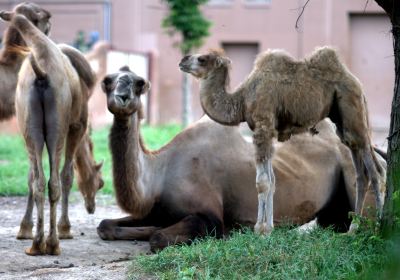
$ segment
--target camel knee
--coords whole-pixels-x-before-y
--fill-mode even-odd
[[[112,220],[106,219],[104,220],[102,220],[97,228],[97,232],[100,238],[104,240],[113,240],[115,239],[114,230],[115,226]]]
[[[58,179],[50,179],[48,183],[48,187],[49,191],[48,196],[49,194],[49,199],[51,203],[55,203],[59,201],[60,197],[60,184]]]

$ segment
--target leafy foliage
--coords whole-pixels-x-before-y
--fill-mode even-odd
[[[203,39],[209,35],[208,31],[211,24],[208,20],[204,18],[199,8],[203,4],[204,4],[209,0],[163,0],[169,5],[169,14],[163,19],[162,26],[168,30],[171,35],[177,32],[181,33],[182,41],[178,44],[183,54],[187,54],[193,49],[200,47],[203,43]]]

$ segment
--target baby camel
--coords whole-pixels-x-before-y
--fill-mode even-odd
[[[87,85],[84,81],[83,75],[79,75],[76,67],[81,67],[82,72],[87,71],[87,77],[93,76],[89,64],[76,65],[43,33],[37,28],[22,14],[17,10],[12,12],[4,12],[0,14],[3,19],[10,21],[10,25],[17,30],[29,48],[31,53],[23,63],[19,75],[16,97],[16,110],[19,126],[25,140],[30,162],[30,186],[33,190],[33,196],[37,209],[37,230],[31,247],[24,251],[30,255],[39,255],[43,254],[58,255],[60,251],[56,225],[56,208],[60,195],[60,185],[67,190],[71,188],[73,177],[73,159],[78,146],[87,128],[87,103],[89,94]],[[47,148],[50,166],[50,178],[48,183],[50,207],[50,229],[48,238],[45,243],[43,218],[44,214],[44,198],[45,180],[42,163],[42,153],[45,144]],[[65,159],[60,181],[59,168],[62,150],[65,144]],[[60,235],[69,234],[69,224],[59,224]]]
[[[369,181],[374,191],[379,217],[382,211],[383,199],[379,191],[380,182],[383,171],[374,154],[371,144],[366,104],[360,83],[339,60],[335,51],[328,47],[318,48],[310,57],[298,62],[282,50],[270,50],[259,55],[252,71],[244,82],[232,93],[227,93],[230,60],[220,52],[214,51],[203,55],[199,54],[184,56],[179,65],[181,70],[200,79],[200,98],[203,109],[213,120],[226,125],[235,125],[245,121],[254,132],[253,140],[256,150],[256,185],[258,193],[258,216],[254,231],[264,234],[270,233],[273,228],[273,198],[275,190],[275,178],[272,167],[273,139],[276,135],[279,141],[286,141],[291,135],[309,131],[316,133],[315,124],[327,116],[337,125],[339,137],[351,149],[357,175],[357,194],[355,212],[360,215]],[[349,231],[356,229],[354,224]]]

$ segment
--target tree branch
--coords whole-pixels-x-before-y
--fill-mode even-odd
[[[299,28],[298,24],[300,19],[302,16],[304,12],[306,7],[310,1],[311,0],[307,0],[305,4],[302,6],[301,11],[296,21],[295,28],[297,29]]]

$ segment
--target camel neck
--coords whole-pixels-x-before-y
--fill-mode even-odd
[[[202,81],[200,91],[200,99],[203,109],[210,118],[219,123],[226,125],[237,125],[244,120],[243,107],[244,107],[242,93],[238,91],[229,94],[226,89],[229,82],[229,69],[226,67],[221,67],[212,72]]]
[[[24,41],[19,33],[15,28],[10,26],[5,30],[3,38],[3,47],[0,53],[0,61],[5,64],[13,65],[13,64],[19,67],[22,63],[22,62],[26,55],[25,53],[26,49],[26,45]]]
[[[110,135],[110,148],[112,155],[113,182],[118,203],[122,209],[137,218],[141,218],[147,214],[153,204],[147,200],[147,194],[141,174],[144,170],[146,158],[144,153],[140,145],[139,122],[137,112],[129,118],[120,118],[115,116]]]

